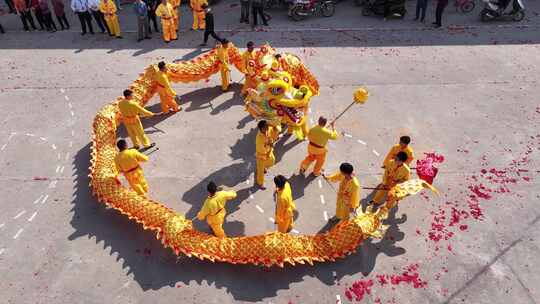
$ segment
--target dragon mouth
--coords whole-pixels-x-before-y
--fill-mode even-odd
[[[302,118],[304,117],[304,113],[294,108],[287,107],[283,106],[279,106],[278,113],[281,116],[285,115],[293,122],[297,124],[301,122]]]

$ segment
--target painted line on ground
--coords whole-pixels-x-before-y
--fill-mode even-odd
[[[74,113],[71,109],[70,113],[73,118],[74,114]]]
[[[62,166],[60,169],[60,174],[63,174],[65,167],[66,166]]]
[[[322,182],[319,178],[318,183],[319,188],[322,188]]]
[[[363,145],[367,145],[365,144],[367,143],[361,140],[357,140],[357,142]]]
[[[55,150],[57,149],[56,145],[52,144],[51,147],[54,151]]]
[[[249,179],[248,179],[244,182],[248,185],[250,184],[250,183]]]
[[[73,141],[71,141],[70,140],[69,145],[70,148],[73,147]]]
[[[51,189],[56,187],[57,181],[55,180],[56,181],[51,181],[51,182],[48,187],[51,188]]]
[[[270,217],[269,216],[269,221],[273,223],[275,223],[275,222],[274,218]]]
[[[256,205],[256,207],[259,211],[260,213],[264,213],[264,210],[258,205]]]
[[[31,133],[27,133],[24,135],[31,137],[35,137],[35,135]]]
[[[64,97],[66,101],[69,101],[69,98],[66,94]]]
[[[45,203],[49,197],[49,195],[45,195],[45,196],[41,202],[41,204],[45,204]]]
[[[37,204],[43,197],[43,195],[40,195],[34,202],[34,204]]]
[[[20,228],[17,232],[13,237],[13,239],[17,239],[24,230],[23,228]]]
[[[0,150],[2,150],[2,151],[7,147],[7,143],[6,143],[3,145],[2,146]]]
[[[343,133],[344,137],[352,138],[352,135],[351,135],[347,133]]]
[[[75,131],[73,130],[71,130],[71,136],[73,137],[75,135]]]
[[[0,228],[3,228],[5,225],[5,223],[1,223],[3,224],[0,224]]]
[[[0,248],[0,255],[2,255],[4,253],[6,248]]]
[[[8,138],[8,141],[12,139],[17,133],[18,132],[12,132]]]
[[[250,194],[250,199],[254,199],[254,198],[253,194]]]
[[[295,229],[293,229],[290,231],[296,234],[300,234],[301,233],[297,230]]]
[[[30,222],[33,221],[33,220],[37,214],[37,210],[36,213],[35,211],[29,219],[28,217],[28,221]]]
[[[43,137],[41,137],[39,138],[43,141],[47,141],[47,138]]]
[[[324,220],[327,221],[328,221],[328,215],[327,211],[324,211],[323,214]]]
[[[26,210],[22,210],[22,211],[18,213],[18,214],[13,217],[13,219],[17,219],[21,216],[26,213]]]
[[[372,151],[374,155],[375,154],[376,156],[380,156],[380,155],[377,151],[373,149]]]
[[[62,87],[60,90],[61,93],[65,93],[65,91]]]
[[[60,165],[57,165],[56,169],[56,173],[59,173],[60,169]]]
[[[323,205],[325,205],[325,200],[324,195],[321,194],[320,196],[320,200]]]

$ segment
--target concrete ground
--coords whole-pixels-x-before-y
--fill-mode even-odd
[[[437,151],[446,157],[434,184],[442,192],[439,197],[427,193],[403,200],[388,221],[389,229],[384,240],[367,240],[356,253],[336,262],[280,269],[212,263],[176,256],[161,246],[153,234],[97,202],[88,189],[89,145],[92,119],[98,110],[121,93],[147,65],[160,60],[191,59],[206,50],[197,49],[202,33],[182,32],[178,41],[167,45],[155,38],[137,44],[129,5],[121,13],[124,40],[112,40],[100,34],[80,37],[76,20],[71,16],[73,30],[54,33],[22,33],[15,15],[0,16],[8,33],[0,36],[0,178],[1,199],[0,228],[0,303],[475,303],[539,303],[540,296],[539,256],[540,252],[539,174],[540,170],[540,109],[539,2],[528,2],[528,18],[521,23],[478,23],[479,4],[473,13],[465,15],[448,9],[446,26],[438,31],[409,19],[389,21],[361,16],[360,9],[347,2],[339,3],[334,18],[314,17],[298,24],[286,19],[283,11],[273,10],[271,26],[260,33],[236,24],[239,8],[224,0],[215,7],[218,30],[240,47],[248,41],[269,42],[281,52],[297,53],[321,82],[321,95],[313,99],[311,117],[335,115],[350,102],[353,89],[362,84],[371,91],[370,101],[346,114],[336,125],[345,135],[331,145],[326,171],[334,171],[343,160],[353,163],[362,186],[375,186],[381,177],[380,164],[387,150],[404,133],[412,136],[417,159],[425,152]],[[225,230],[230,236],[253,235],[272,230],[273,203],[271,190],[253,191],[255,124],[243,110],[238,84],[229,92],[221,95],[218,76],[207,82],[174,85],[185,102],[183,113],[144,121],[148,135],[161,147],[144,167],[151,188],[149,196],[191,217],[199,210],[209,178],[238,190],[241,198],[229,204]],[[329,228],[324,218],[334,215],[335,194],[323,180],[294,176],[307,146],[290,138],[278,144],[276,153],[279,161],[266,178],[269,186],[275,173],[290,176],[298,209],[295,228],[299,234],[312,234]],[[183,29],[192,20],[184,6]],[[238,82],[242,76],[235,70],[232,79]],[[361,198],[369,198],[370,190],[362,190]],[[209,231],[204,223],[195,223],[199,229]],[[155,98],[149,108],[158,112]],[[408,2],[410,13],[415,4]]]

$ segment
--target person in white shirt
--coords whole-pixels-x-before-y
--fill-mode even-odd
[[[87,33],[87,29],[86,27],[88,26],[89,31],[91,34],[95,34],[94,33],[92,26],[91,15],[89,11],[87,0],[72,0],[71,3],[71,8],[77,15],[81,24],[82,31],[81,35],[85,35]]]
[[[99,10],[99,5],[100,1],[98,0],[87,0],[88,5],[90,13],[91,13],[100,29],[103,34],[106,30],[110,36],[112,36],[109,28],[104,18],[104,17],[103,13]]]

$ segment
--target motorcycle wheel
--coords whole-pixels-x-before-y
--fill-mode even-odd
[[[293,7],[291,14],[292,19],[295,21],[300,21],[304,20],[307,16],[306,15],[302,15],[303,10],[301,6],[296,5],[296,6]]]
[[[524,19],[525,15],[524,11],[521,10],[517,12],[512,16],[512,20],[516,22],[522,21]]]
[[[488,16],[488,11],[484,9],[485,10],[482,10],[480,14],[480,18],[482,22],[487,22],[491,20],[492,18]]]
[[[373,11],[368,7],[364,7],[362,10],[362,15],[365,16],[369,16],[373,15]]]
[[[330,17],[334,15],[335,11],[335,6],[333,2],[325,2],[327,3],[322,3],[321,6],[322,15],[325,17]]]
[[[474,1],[464,2],[460,7],[460,9],[462,13],[468,13],[472,11],[475,7],[475,5]]]

